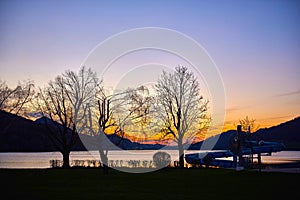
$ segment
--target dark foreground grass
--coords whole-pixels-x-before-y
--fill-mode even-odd
[[[49,199],[53,200],[62,199],[79,199],[83,200],[88,199],[108,199],[112,200],[121,199],[123,200],[128,199],[132,200],[141,199],[166,199],[170,200],[179,199],[183,200],[190,199],[259,199],[268,199],[281,197],[287,199],[298,197],[300,193],[299,182],[300,174],[277,173],[248,171],[239,171],[220,169],[166,169],[149,173],[144,173],[134,174],[111,170],[108,175],[104,175],[101,169],[86,168],[88,169],[0,169],[1,185],[1,199]]]

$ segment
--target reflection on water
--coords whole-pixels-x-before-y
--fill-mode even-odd
[[[58,152],[44,152],[42,153],[0,153],[0,168],[50,168],[50,160],[62,160],[62,155]],[[132,164],[133,166],[138,164],[138,166],[142,165],[152,167],[152,158],[153,154],[157,152],[157,150],[145,150],[141,151],[109,151],[108,156],[111,164],[113,165],[122,163],[122,166],[128,166]],[[272,156],[262,156],[262,162],[265,163],[271,162],[275,163],[282,162],[287,162],[296,160],[300,161],[300,151],[282,151],[280,152],[272,153]],[[80,163],[82,161],[88,160],[96,166],[99,164],[100,157],[98,151],[90,151],[88,152],[71,152],[70,156],[70,160],[71,164],[76,162]],[[174,150],[164,150],[171,155],[172,163],[178,160],[178,151]],[[200,151],[186,151],[186,153],[191,153],[198,152]]]
[[[300,161],[300,151],[283,151],[279,152],[275,152],[270,155],[272,156],[263,156],[262,158],[262,162],[268,163],[269,162],[276,163],[289,162],[296,161]]]

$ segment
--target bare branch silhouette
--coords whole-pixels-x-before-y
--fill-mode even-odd
[[[161,121],[162,125],[161,133],[163,138],[170,138],[177,143],[179,152],[179,163],[180,167],[184,167],[184,151],[185,145],[190,143],[195,137],[198,134],[207,127],[209,119],[207,116],[207,111],[208,101],[204,100],[200,93],[200,89],[199,84],[193,73],[188,71],[188,68],[183,66],[177,66],[174,73],[163,72],[156,85],[157,99],[157,118]]]

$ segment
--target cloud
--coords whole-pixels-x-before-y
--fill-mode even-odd
[[[276,97],[280,97],[289,96],[296,95],[300,94],[300,89],[295,91],[279,94],[275,95]]]
[[[238,107],[240,106],[234,106],[236,107],[231,107],[226,109],[226,113],[234,112],[237,111],[245,109],[250,107],[251,106],[246,106],[240,107],[242,106]]]

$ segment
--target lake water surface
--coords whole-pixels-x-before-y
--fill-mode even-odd
[[[40,153],[0,153],[0,168],[50,168],[50,160],[62,160],[62,155],[58,152],[46,152]],[[115,163],[123,162],[126,163],[134,161],[144,161],[151,164],[153,154],[159,150],[137,150],[135,151],[109,151],[108,156],[110,162]],[[282,151],[280,152],[272,153],[272,156],[262,156],[262,163],[275,162],[290,162],[295,160],[300,161],[300,151]],[[100,160],[99,153],[96,151],[87,151],[83,152],[71,152],[70,157],[70,161],[79,160]],[[164,150],[171,155],[171,161],[178,161],[178,150]],[[205,152],[203,151],[187,151],[184,153]]]

